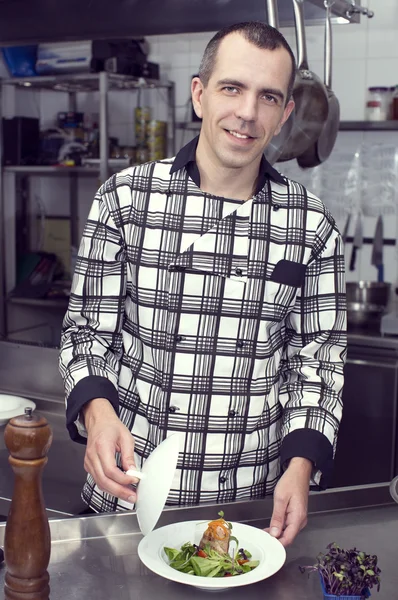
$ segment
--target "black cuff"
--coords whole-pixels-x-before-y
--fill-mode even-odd
[[[90,375],[79,381],[73,389],[69,396],[67,401],[66,418],[66,425],[70,436],[72,440],[83,444],[87,443],[87,439],[80,435],[76,426],[75,422],[83,406],[88,402],[96,398],[105,398],[111,403],[117,415],[119,411],[119,404],[118,393],[114,385],[106,377]]]
[[[322,474],[320,479],[319,488],[323,490],[327,488],[331,478],[333,467],[333,448],[327,437],[315,429],[299,429],[293,431],[286,436],[282,442],[280,456],[282,466],[292,458],[297,457],[307,458],[314,464],[315,468],[320,470]]]

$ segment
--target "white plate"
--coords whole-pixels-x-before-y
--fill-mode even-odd
[[[154,528],[158,520],[165,505],[172,483],[177,464],[181,438],[179,434],[172,434],[157,446],[145,462],[141,471],[144,476],[139,482],[137,489],[137,494],[136,509],[138,522],[141,532],[145,535],[149,534]]]
[[[187,521],[169,525],[153,531],[141,540],[138,547],[138,554],[141,560],[147,568],[164,578],[181,583],[210,591],[225,589],[252,584],[267,578],[276,573],[284,564],[286,557],[285,549],[279,541],[261,529],[239,523],[233,523],[232,534],[239,539],[239,547],[248,550],[252,555],[252,560],[260,560],[259,565],[249,573],[231,577],[221,578],[209,578],[186,574],[175,570],[168,565],[168,560],[163,550],[164,546],[179,549],[185,542],[199,543],[207,525],[207,521]],[[235,543],[231,543],[231,548],[236,548]]]
[[[26,407],[32,408],[32,411],[35,410],[36,406],[34,402],[25,398],[17,396],[4,394],[0,394],[0,425],[4,425],[12,418],[18,416],[23,415]]]

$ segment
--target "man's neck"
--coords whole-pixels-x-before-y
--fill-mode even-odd
[[[260,159],[258,162],[243,169],[224,168],[215,165],[211,158],[211,152],[207,151],[205,142],[200,136],[196,152],[196,160],[200,175],[201,189],[207,193],[217,196],[242,200],[248,200],[254,195],[259,171]]]

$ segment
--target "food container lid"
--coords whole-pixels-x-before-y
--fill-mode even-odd
[[[181,440],[181,434],[174,433],[159,444],[144,463],[141,472],[144,476],[139,482],[137,489],[137,496],[136,507],[138,524],[143,535],[146,535],[152,531],[157,523],[165,505],[173,480],[177,464]]]
[[[371,92],[377,92],[375,91],[384,92],[388,92],[389,90],[389,88],[387,87],[370,87],[367,89]]]

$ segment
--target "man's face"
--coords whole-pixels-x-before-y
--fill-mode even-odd
[[[293,100],[286,103],[288,86],[292,67],[290,55],[283,47],[275,50],[260,49],[249,42],[239,33],[234,33],[227,36],[220,42],[215,65],[207,86],[205,88],[199,78],[194,78],[192,82],[192,98],[196,114],[202,118],[201,136],[204,136],[206,148],[218,165],[227,168],[243,168],[259,160],[265,148],[274,135],[278,134],[294,107]]]

